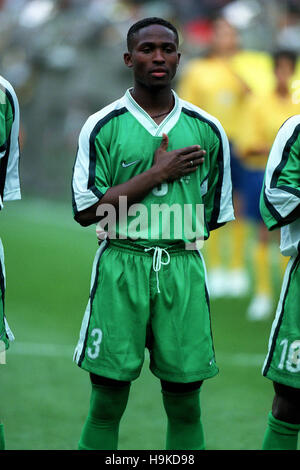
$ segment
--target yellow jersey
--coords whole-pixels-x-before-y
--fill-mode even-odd
[[[271,89],[272,64],[269,55],[261,52],[241,51],[229,58],[211,57],[199,58],[191,60],[186,66],[181,75],[178,85],[178,94],[183,99],[189,101],[213,115],[221,122],[229,138],[234,141],[239,129],[240,110],[247,95],[247,88],[256,92],[268,89]]]
[[[236,140],[236,145],[246,167],[260,169],[264,169],[267,163],[268,155],[277,133],[282,124],[290,117],[296,114],[300,114],[300,103],[293,102],[291,94],[285,97],[279,95],[274,91],[264,96],[252,95],[245,101],[243,109],[241,113],[240,126],[239,134]],[[256,149],[261,149],[264,148],[268,151],[257,155],[251,154],[251,150]]]

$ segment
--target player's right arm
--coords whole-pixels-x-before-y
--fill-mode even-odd
[[[124,183],[110,187],[105,192],[97,202],[84,210],[78,211],[74,219],[84,226],[90,225],[99,221],[101,219],[96,214],[98,207],[102,204],[111,205],[118,211],[120,195],[127,197],[127,207],[133,204],[139,202],[156,186],[166,181],[173,181],[197,170],[198,166],[202,163],[205,152],[197,145],[187,147],[171,151],[167,151],[169,141],[168,136],[164,134],[160,145],[154,155],[153,165],[150,169],[135,176]],[[190,165],[193,160],[193,166]]]
[[[265,177],[260,199],[260,211],[263,219],[269,230],[284,226],[291,223],[300,218],[300,119],[300,114],[287,120],[282,126],[278,132],[272,147],[268,160],[265,173]]]

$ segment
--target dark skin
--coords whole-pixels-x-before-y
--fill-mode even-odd
[[[274,382],[273,385],[275,393],[272,406],[272,413],[275,418],[281,421],[293,424],[300,424],[300,389],[294,388],[281,384]]]
[[[141,29],[135,34],[131,51],[124,53],[124,59],[125,65],[133,70],[134,80],[134,85],[131,92],[134,99],[153,119],[158,124],[163,121],[174,105],[174,99],[171,87],[171,82],[176,73],[180,59],[175,34],[166,27],[159,25],[151,25]],[[128,207],[132,204],[140,202],[153,188],[164,182],[171,182],[191,173],[196,172],[198,167],[204,160],[205,151],[197,145],[190,146],[172,151],[167,151],[169,141],[168,136],[164,133],[161,144],[154,154],[152,168],[135,176],[124,183],[111,187],[105,194],[98,203],[78,213],[76,220],[83,226],[88,226],[101,220],[96,215],[97,207],[102,204],[111,204],[118,210],[120,196],[126,196]]]

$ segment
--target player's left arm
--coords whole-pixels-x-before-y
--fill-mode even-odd
[[[232,187],[230,163],[230,149],[228,139],[222,126],[218,122],[210,127],[209,126],[207,140],[210,142],[208,159],[206,159],[209,166],[206,180],[202,182],[203,192],[203,201],[205,209],[205,214],[206,222],[210,231],[220,227],[229,221],[234,220],[234,215],[232,195]]]
[[[300,216],[300,116],[296,116],[286,121],[280,129],[276,137],[271,150],[266,168],[264,182],[260,199],[260,209],[263,219],[269,230],[284,226],[297,220]]]

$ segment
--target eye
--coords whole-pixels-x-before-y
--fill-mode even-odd
[[[164,49],[165,52],[169,54],[171,54],[175,52],[175,49],[174,48],[170,46],[166,46]]]

